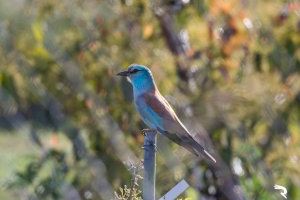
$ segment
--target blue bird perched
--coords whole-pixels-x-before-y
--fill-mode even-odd
[[[216,162],[215,158],[204,149],[197,137],[191,135],[187,129],[180,120],[170,105],[164,97],[160,93],[156,85],[152,74],[149,68],[145,66],[137,64],[133,64],[128,67],[128,69],[117,74],[117,75],[122,76],[128,77],[133,87],[134,103],[142,119],[149,128],[157,131],[163,135],[167,137],[179,145],[198,156],[202,155],[211,161]]]

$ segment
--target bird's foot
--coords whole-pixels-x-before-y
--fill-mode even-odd
[[[140,132],[145,136],[150,133],[156,133],[156,129],[144,129]]]
[[[154,139],[157,133],[157,130],[155,129],[144,129],[140,132],[145,136],[145,139],[147,142],[144,141],[144,147],[143,145],[142,149],[149,149],[150,146],[150,149],[154,149],[155,151],[156,152],[157,152],[157,148],[156,144],[154,144],[155,139]],[[149,148],[146,148],[147,147]]]

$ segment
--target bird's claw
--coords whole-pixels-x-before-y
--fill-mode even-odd
[[[144,136],[146,136],[146,133],[144,128],[142,131],[141,129],[141,134]]]
[[[149,133],[155,132],[157,130],[153,129],[144,129],[140,132],[145,136]]]
[[[140,132],[146,137],[148,134],[148,137],[153,135],[150,134],[156,134],[157,132],[157,130],[155,129],[144,129]],[[144,144],[141,148],[145,150],[146,148],[146,150],[149,149],[145,147],[147,147],[154,148],[155,152],[157,152],[157,148],[156,144],[146,144],[146,145]]]

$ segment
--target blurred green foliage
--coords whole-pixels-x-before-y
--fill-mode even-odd
[[[288,190],[288,199],[300,199],[300,49],[300,4],[296,1],[214,1],[198,0],[192,1],[170,0],[166,1],[104,0],[79,1],[53,0],[2,0],[0,4],[0,142],[4,144],[5,156],[1,156],[0,199],[129,199],[140,199],[140,184],[132,170],[142,157],[143,136],[138,132],[144,127],[131,102],[132,98],[130,85],[126,80],[122,80],[114,75],[132,63],[141,63],[150,67],[161,91],[174,107],[183,121],[193,120],[203,125],[212,140],[216,150],[231,168],[247,199],[278,199],[279,193],[272,188],[274,184],[284,185]],[[179,147],[172,144],[168,155],[158,152],[157,175],[157,193],[161,195],[168,191],[182,178],[186,178],[195,187],[182,196],[191,199],[210,196],[214,199],[226,199],[219,191],[206,165],[202,162],[195,166],[194,158]],[[169,36],[159,15],[161,11],[170,13],[171,30],[180,40],[180,51],[169,42]],[[25,138],[32,140],[29,148]],[[21,160],[27,165],[18,166]],[[199,175],[195,181],[195,169]],[[168,157],[176,159],[170,163]],[[134,161],[129,165],[127,158]],[[23,161],[27,154],[28,159]]]

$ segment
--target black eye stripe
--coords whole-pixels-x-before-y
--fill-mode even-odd
[[[130,74],[133,74],[138,72],[139,71],[141,70],[135,69],[134,69],[130,71]]]

